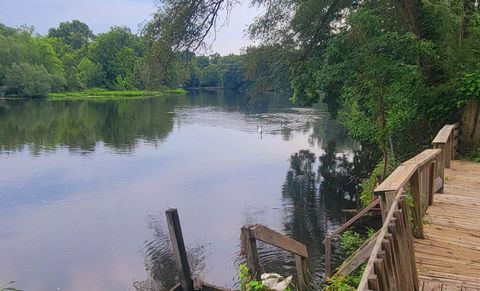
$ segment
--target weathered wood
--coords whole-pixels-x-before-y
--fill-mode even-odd
[[[261,274],[257,247],[255,238],[252,234],[249,226],[243,226],[241,230],[241,253],[245,256],[248,269],[252,278],[260,279]]]
[[[298,285],[298,289],[301,290],[308,290],[308,281],[309,283],[308,272],[307,259],[308,258],[297,255],[295,255],[295,262],[297,271]]]
[[[305,245],[301,243],[282,234],[272,230],[262,225],[255,225],[250,227],[251,233],[253,238],[257,239],[277,247],[303,257],[308,258],[308,253],[307,249]]]
[[[330,234],[326,236],[322,243],[324,244],[325,252],[324,256],[325,262],[325,270],[324,274],[326,278],[330,278],[332,269],[331,264],[332,264],[331,259],[331,255],[332,239],[336,237],[345,231],[349,227],[358,220],[378,205],[380,204],[381,197],[373,200],[367,207],[366,207],[360,211],[354,216],[340,227]]]
[[[325,252],[324,257],[325,255],[325,278],[330,278],[332,273],[331,262],[331,255],[332,243],[331,238],[332,237],[328,236],[327,237],[324,241]]]
[[[456,127],[456,125],[445,125],[438,133],[432,142],[434,144],[446,144],[452,134],[453,131]]]
[[[374,244],[375,246],[376,239],[378,236],[378,231],[370,238],[363,243],[362,246],[346,259],[340,267],[335,275],[341,275],[345,276],[348,275],[357,268],[369,258],[373,249]]]
[[[340,227],[333,232],[328,236],[333,237],[334,237],[342,233],[349,227],[354,223],[361,218],[371,210],[378,205],[379,205],[379,199],[374,199],[368,206],[364,208],[360,211],[354,216]]]
[[[193,291],[193,282],[191,277],[190,268],[188,262],[184,241],[179,218],[177,209],[170,209],[166,211],[166,215],[168,227],[176,264],[177,272],[179,276],[180,283],[183,291]]]
[[[442,285],[443,290],[451,290],[452,286],[469,286],[469,288],[480,288],[480,230],[480,217],[477,210],[480,206],[480,164],[460,161],[451,161],[451,169],[446,169],[445,174],[449,178],[445,183],[445,194],[434,196],[434,202],[428,211],[428,217],[429,223],[424,226],[425,239],[414,239],[416,262],[420,276],[425,282],[430,282],[426,286],[435,282]]]
[[[413,234],[418,238],[424,238],[423,229],[423,212],[421,200],[420,196],[423,189],[421,189],[421,183],[420,179],[421,177],[417,171],[413,176],[411,180],[411,192],[414,202],[414,206],[412,210],[413,214],[413,221],[414,225]]]
[[[177,284],[173,286],[173,287],[168,290],[170,291],[183,291],[183,289],[180,283]]]
[[[397,167],[392,174],[387,177],[374,191],[376,193],[387,192],[392,191],[397,192],[404,187],[411,177],[419,168],[432,161],[442,152],[438,149],[428,149]]]

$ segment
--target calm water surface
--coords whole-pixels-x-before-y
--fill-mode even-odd
[[[0,107],[0,284],[15,280],[14,287],[26,290],[133,290],[166,289],[174,284],[174,264],[170,249],[164,212],[169,208],[178,208],[191,262],[196,273],[208,281],[231,288],[236,283],[236,267],[239,261],[239,243],[240,227],[244,224],[262,223],[307,244],[311,256],[310,267],[318,282],[323,274],[322,241],[326,229],[331,229],[342,222],[341,208],[355,205],[351,195],[356,189],[357,180],[350,172],[361,173],[364,169],[358,165],[363,158],[354,152],[356,147],[341,126],[320,109],[296,109],[284,98],[277,96],[247,97],[237,93],[207,91],[181,96],[169,96],[139,100],[95,101],[3,101]],[[267,270],[288,274],[293,272],[293,262],[289,254],[260,245],[262,262]],[[257,133],[257,124],[263,125],[263,135]]]

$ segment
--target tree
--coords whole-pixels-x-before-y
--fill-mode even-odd
[[[48,32],[48,37],[57,38],[61,39],[64,43],[68,45],[74,49],[79,49],[88,45],[91,40],[93,39],[94,35],[90,29],[87,24],[77,20],[74,20],[70,22],[63,22],[59,24],[58,28],[50,28]]]
[[[51,88],[51,77],[45,68],[41,65],[32,65],[28,63],[13,63],[11,67],[6,70],[5,79],[5,84],[7,88],[7,93],[14,94],[24,97],[46,97]]]
[[[142,56],[144,52],[144,45],[139,37],[133,34],[132,33],[129,28],[116,26],[111,28],[109,32],[99,34],[91,45],[90,48],[90,58],[99,65],[105,73],[106,84],[112,87],[117,77],[125,78],[132,77],[136,62],[136,59]]]
[[[103,85],[105,81],[105,75],[102,70],[101,66],[84,56],[78,65],[78,68],[80,79],[83,85],[88,88],[95,87],[99,87]]]

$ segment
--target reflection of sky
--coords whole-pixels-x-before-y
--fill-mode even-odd
[[[324,151],[308,142],[311,131],[295,131],[288,142],[279,135],[264,134],[262,140],[256,131],[256,122],[251,120],[241,126],[253,127],[250,132],[219,124],[192,122],[176,126],[166,140],[157,147],[140,141],[133,154],[119,154],[99,144],[95,152],[87,156],[72,153],[65,149],[35,157],[24,151],[0,158],[2,173],[0,177],[0,259],[0,282],[17,281],[16,287],[28,290],[111,290],[132,289],[132,282],[146,279],[143,242],[152,237],[152,230],[148,228],[148,217],[152,215],[163,218],[165,210],[172,206],[179,209],[184,235],[187,243],[207,243],[207,279],[222,284],[231,285],[236,272],[232,260],[238,248],[241,225],[245,223],[260,223],[282,230],[282,206],[281,193],[291,154],[301,149],[310,149],[318,155]],[[231,113],[217,111],[214,116],[232,123]]]

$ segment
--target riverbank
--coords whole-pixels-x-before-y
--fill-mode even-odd
[[[179,89],[165,89],[152,91],[148,90],[135,90],[115,91],[111,91],[104,89],[96,88],[94,89],[90,89],[83,91],[69,92],[53,93],[49,93],[47,98],[51,100],[69,100],[76,99],[74,100],[89,99],[112,99],[141,98],[145,98],[156,97],[169,94],[185,94],[188,92],[186,90],[178,88]]]

